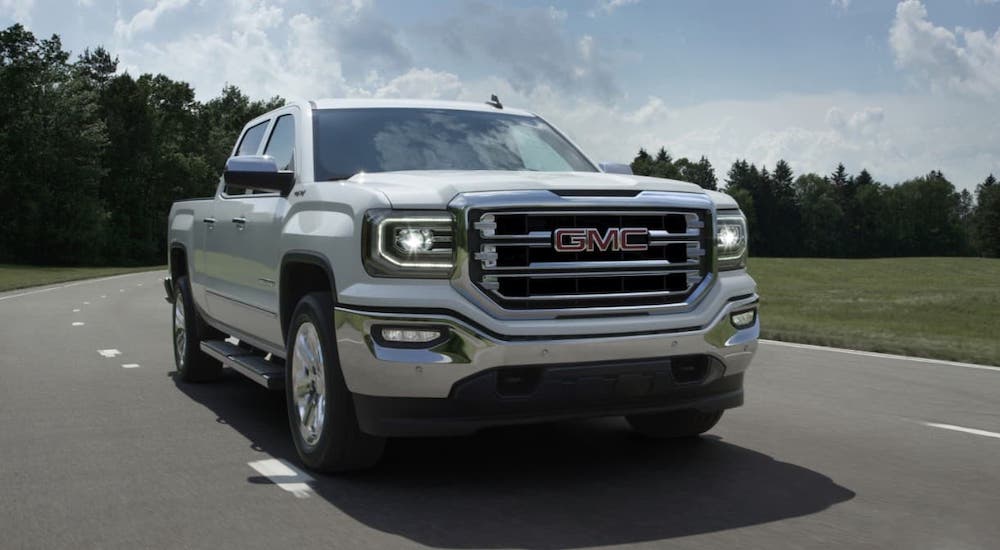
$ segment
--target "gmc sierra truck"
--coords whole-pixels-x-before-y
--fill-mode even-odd
[[[377,463],[387,437],[469,434],[485,427],[598,416],[623,416],[636,431],[652,437],[692,437],[713,428],[724,411],[743,403],[743,376],[757,348],[759,331],[757,286],[746,270],[748,226],[732,197],[687,183],[632,175],[627,165],[598,165],[540,116],[492,101],[484,104],[421,101],[323,100],[289,104],[248,122],[237,140],[214,197],[175,202],[169,216],[169,276],[164,285],[173,310],[172,335],[177,374],[184,381],[212,381],[226,366],[270,389],[285,391],[292,437],[302,462],[311,469],[329,472],[366,468]]]

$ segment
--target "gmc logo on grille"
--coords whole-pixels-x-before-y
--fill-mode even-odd
[[[554,231],[554,247],[556,251],[563,252],[622,251],[644,251],[648,249],[648,243],[639,239],[647,235],[649,231],[645,228],[609,228],[603,235],[597,228],[561,228]]]

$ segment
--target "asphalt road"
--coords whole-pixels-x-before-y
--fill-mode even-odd
[[[231,372],[219,383],[191,385],[174,382],[168,305],[162,298],[161,273],[144,273],[0,295],[0,548],[383,548],[427,546],[445,548],[573,548],[603,546],[694,548],[998,548],[1000,526],[1000,370],[764,344],[747,378],[747,406],[729,412],[710,436],[688,443],[652,442],[636,437],[617,419],[492,430],[467,438],[393,440],[379,469],[350,477],[305,476],[297,467],[280,394],[272,394]]]

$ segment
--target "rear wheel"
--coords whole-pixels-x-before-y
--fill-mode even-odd
[[[372,467],[380,459],[384,446],[384,439],[360,432],[352,397],[346,386],[336,350],[332,317],[334,306],[330,293],[319,292],[306,295],[298,304],[293,314],[286,346],[286,395],[291,433],[298,453],[305,466],[320,472],[340,472]]]
[[[633,429],[646,436],[657,438],[674,438],[695,437],[708,431],[715,426],[723,414],[722,410],[706,412],[691,409],[648,414],[628,415],[626,419]]]
[[[198,313],[194,305],[189,282],[187,276],[179,276],[174,283],[174,295],[172,331],[176,369],[181,379],[188,382],[199,382],[215,380],[222,374],[222,364],[201,351],[200,345],[203,340],[222,338],[222,333],[208,326]]]

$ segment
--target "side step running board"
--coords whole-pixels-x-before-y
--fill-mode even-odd
[[[284,369],[245,349],[222,340],[201,341],[201,350],[210,356],[222,362],[224,366],[229,367],[268,389],[275,390],[284,388]]]

